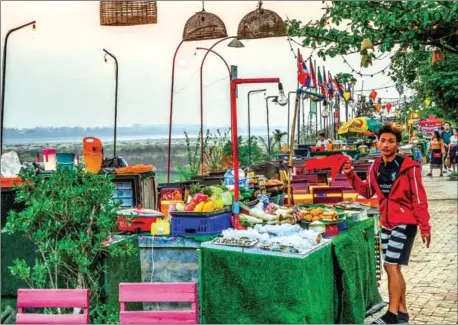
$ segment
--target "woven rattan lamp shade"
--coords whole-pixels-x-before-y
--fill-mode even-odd
[[[238,28],[237,39],[258,39],[262,38],[286,36],[286,26],[281,17],[276,13],[270,10],[259,7],[259,8],[247,14],[240,22]]]
[[[227,33],[225,25],[223,21],[219,17],[214,14],[202,10],[189,18],[185,25],[183,33],[183,41],[189,41],[202,40],[215,39],[227,37]]]
[[[115,26],[124,26],[148,24],[157,24],[157,5],[156,1],[131,1],[109,0],[107,1],[100,1],[100,25]]]

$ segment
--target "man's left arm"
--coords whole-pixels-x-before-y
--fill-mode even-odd
[[[412,167],[414,168],[410,168],[409,173],[410,185],[412,196],[413,211],[416,218],[422,234],[428,233],[429,234],[431,230],[430,222],[430,216],[428,210],[428,205],[426,193],[425,189],[422,182],[421,172],[421,168],[417,167]]]

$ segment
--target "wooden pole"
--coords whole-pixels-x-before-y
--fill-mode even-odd
[[[294,150],[294,146],[295,132],[297,119],[299,103],[299,98],[300,94],[296,93],[296,97],[294,111],[293,120],[291,126],[290,149],[289,147],[288,175],[288,206],[292,206],[292,195],[291,182],[293,166],[292,161]]]

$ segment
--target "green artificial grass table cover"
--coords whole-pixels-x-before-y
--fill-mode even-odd
[[[350,229],[336,237],[332,241],[334,256],[336,283],[338,296],[336,300],[337,304],[336,308],[338,317],[334,322],[343,324],[356,323],[364,323],[366,311],[383,302],[379,293],[376,278],[376,269],[374,221],[371,217],[370,219],[352,224]]]
[[[331,245],[327,245],[304,259],[286,257],[261,255],[205,248],[201,248],[200,287],[200,305],[201,323],[207,324],[216,323],[236,324],[271,323],[332,323],[334,316],[334,280]]]
[[[349,230],[334,238],[331,245],[327,245],[303,258],[295,258],[280,256],[269,256],[201,247],[200,252],[200,273],[199,294],[201,323],[207,324],[216,323],[232,324],[305,323],[363,323],[367,309],[380,302],[381,298],[378,292],[375,271],[374,231],[373,218],[351,225]]]

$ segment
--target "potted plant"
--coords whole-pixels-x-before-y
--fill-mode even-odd
[[[454,172],[449,175],[449,180],[452,181],[458,181],[458,172]]]

